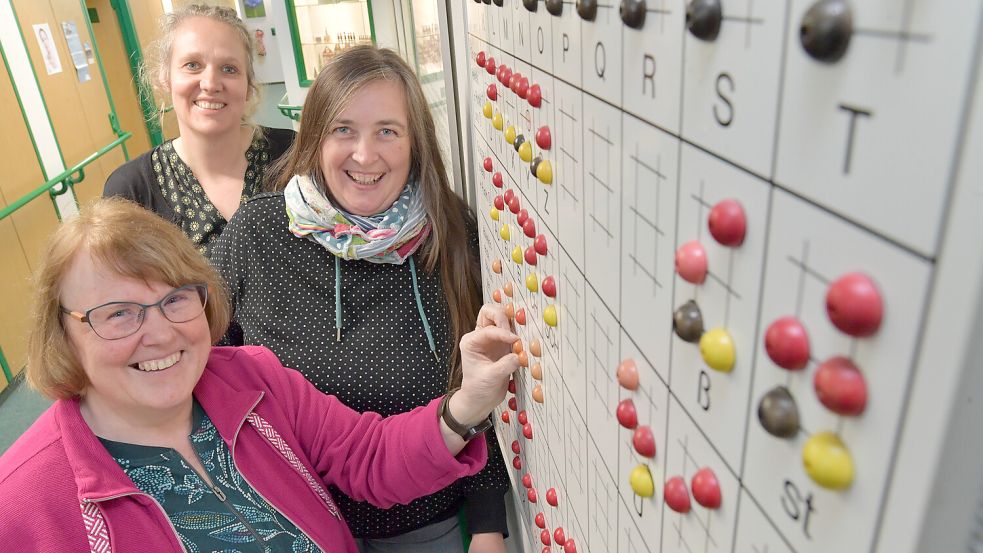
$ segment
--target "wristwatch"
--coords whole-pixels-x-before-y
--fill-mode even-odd
[[[491,414],[485,419],[472,427],[467,427],[458,422],[452,415],[447,407],[450,398],[457,390],[455,389],[444,395],[438,407],[437,415],[445,422],[450,429],[461,437],[466,443],[476,436],[485,432],[493,426],[493,420]]]

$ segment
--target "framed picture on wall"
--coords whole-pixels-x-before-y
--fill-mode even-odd
[[[259,18],[266,17],[266,13],[265,9],[264,0],[243,0],[244,10],[244,16],[247,18]]]

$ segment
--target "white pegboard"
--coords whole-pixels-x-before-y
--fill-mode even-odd
[[[647,0],[645,25],[632,29],[618,17],[622,2],[602,1],[592,22],[578,15],[578,6],[592,1],[562,2],[560,15],[549,14],[546,1],[483,0],[450,4],[467,23],[466,85],[459,87],[471,146],[469,181],[478,200],[484,291],[526,318],[517,328],[529,362],[515,377],[514,406],[499,409],[495,426],[512,475],[524,551],[566,551],[553,537],[558,528],[580,551],[777,553],[950,551],[968,545],[981,477],[965,459],[982,440],[959,438],[973,426],[952,422],[970,413],[982,379],[970,377],[983,281],[978,213],[983,207],[976,150],[983,141],[983,100],[975,97],[982,6],[979,2],[941,3],[922,0],[847,2],[854,29],[843,58],[820,63],[808,56],[799,41],[801,21],[816,0],[734,0],[723,2],[720,33],[712,40],[699,39],[686,29],[686,0]],[[832,326],[823,302],[830,283],[849,272],[862,272],[874,281],[885,303],[883,324],[871,338],[850,338]],[[835,354],[849,357],[862,371],[870,394],[867,409],[859,416],[835,416],[818,401],[812,382],[818,365]],[[813,433],[835,432],[851,455],[856,475],[847,490],[827,490],[811,480],[802,464],[802,447]],[[699,305],[705,329],[722,328],[734,339],[735,362],[729,373],[710,369],[697,346],[673,333],[673,312],[690,299]],[[795,315],[810,334],[810,360],[801,371],[782,370],[766,354],[762,338],[771,321]],[[678,475],[687,484],[701,467],[713,470],[721,491],[721,506],[676,513],[664,501],[665,482]],[[785,386],[796,400],[802,427],[791,439],[766,433],[756,415],[761,398],[775,386]],[[738,200],[748,219],[745,240],[737,248],[717,244],[707,229],[708,212],[721,200]],[[707,278],[698,285],[683,280],[673,267],[677,247],[694,240],[701,242],[708,260]],[[656,439],[656,455],[646,459],[632,447],[632,431],[619,425],[615,408],[627,399]],[[510,125],[552,169],[552,183],[541,183],[505,137]],[[538,108],[497,79],[502,63],[543,92]],[[652,497],[639,497],[629,483],[629,473],[645,465],[655,486]],[[616,368],[630,358],[638,369],[640,386],[632,391],[619,385]],[[497,196],[515,195],[518,209],[493,209]],[[479,52],[497,63],[492,74],[475,62]],[[556,283],[556,297],[546,297],[540,285],[549,277]],[[536,132],[550,129],[550,148],[536,145]],[[524,260],[540,236],[548,251]],[[519,216],[534,220],[532,237],[525,234]],[[558,314],[555,328],[543,321],[551,308]],[[524,438],[521,412],[534,437]],[[967,486],[951,484],[946,475],[961,477]]]

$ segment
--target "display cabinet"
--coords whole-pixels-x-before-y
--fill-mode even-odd
[[[375,42],[375,36],[371,0],[287,0],[286,5],[288,18],[300,85],[305,87],[310,85],[322,67],[335,55],[358,44],[370,44]]]

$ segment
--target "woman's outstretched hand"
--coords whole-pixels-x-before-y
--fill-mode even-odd
[[[511,330],[509,320],[502,307],[488,304],[480,309],[475,330],[465,335],[461,340],[462,386],[449,400],[448,408],[455,419],[466,426],[476,425],[488,416],[490,412],[504,400],[510,375],[519,368],[518,357],[512,351],[512,345],[518,338]]]

